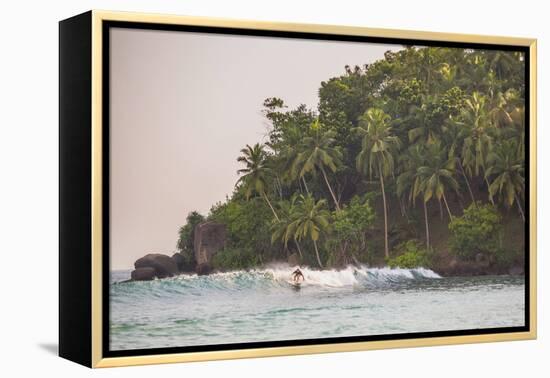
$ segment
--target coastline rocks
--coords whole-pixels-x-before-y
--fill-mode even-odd
[[[486,258],[476,258],[476,261],[463,261],[453,258],[446,264],[441,263],[433,267],[434,271],[442,276],[472,276],[483,275],[498,274],[494,267]]]
[[[194,249],[196,264],[196,271],[198,275],[208,274],[212,269],[211,259],[219,250],[224,249],[226,237],[226,228],[223,224],[212,222],[205,222],[195,226],[194,233]]]
[[[151,267],[145,267],[141,268],[138,268],[131,272],[131,280],[136,281],[149,281],[154,279],[155,277],[155,269]]]
[[[155,277],[159,278],[172,277],[178,273],[178,268],[176,262],[170,257],[166,255],[160,254],[147,254],[147,255],[137,260],[134,264],[135,269],[137,270],[141,268],[150,268],[154,269],[155,273]]]
[[[212,260],[213,256],[225,247],[226,235],[226,226],[222,224],[213,222],[204,222],[196,226],[194,230],[194,261],[192,256],[186,256],[179,252],[175,253],[171,256],[156,253],[152,254],[148,254],[136,260],[134,264],[135,270],[131,272],[131,279],[128,281],[146,281],[161,278],[171,277],[180,273],[186,273],[195,272],[199,275],[204,275],[212,273]]]
[[[177,252],[172,255],[172,259],[176,264],[179,273],[188,273],[193,272],[195,267],[192,263],[187,261],[187,260],[182,253]]]
[[[508,273],[511,275],[524,275],[524,270],[523,266],[514,266],[510,268],[509,267]]]
[[[208,264],[199,264],[198,266],[197,264],[196,271],[197,275],[207,275],[211,273],[212,269],[210,265]]]

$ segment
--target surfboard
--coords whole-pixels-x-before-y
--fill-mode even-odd
[[[301,282],[289,281],[287,282],[295,289],[300,289],[301,287]]]

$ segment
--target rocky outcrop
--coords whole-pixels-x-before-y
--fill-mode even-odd
[[[160,278],[171,277],[179,273],[178,268],[176,262],[170,257],[166,255],[162,254],[148,254],[143,257],[137,260],[134,264],[136,271],[140,269],[146,268],[150,268],[154,269],[154,277]]]
[[[134,281],[149,281],[154,279],[156,275],[155,273],[155,269],[151,267],[144,267],[142,268],[138,268],[131,272],[131,280]]]
[[[212,268],[211,260],[214,255],[225,246],[226,234],[226,228],[223,224],[212,222],[206,222],[197,225],[194,230],[194,249],[196,264],[196,270],[197,274],[208,274]]]
[[[212,270],[212,257],[225,246],[226,234],[226,229],[225,225],[213,222],[206,222],[196,226],[194,230],[194,252],[195,262],[192,257],[187,257],[180,253],[175,253],[171,256],[160,254],[148,254],[134,262],[135,269],[131,274],[131,279],[128,281],[145,281],[160,278],[171,277],[180,273],[186,273],[195,272],[200,275],[210,274]]]
[[[513,275],[523,275],[525,274],[523,266],[513,266],[508,270],[508,274]]]
[[[178,252],[173,254],[171,258],[174,260],[178,269],[179,273],[187,273],[194,272],[195,270],[195,266],[194,262],[188,261],[190,260],[185,258],[185,256],[181,253]]]

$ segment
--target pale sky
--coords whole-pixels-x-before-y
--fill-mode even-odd
[[[134,260],[148,253],[162,253],[170,255],[175,251],[178,230],[190,211],[197,210],[205,216],[214,203],[224,200],[233,190],[239,167],[236,159],[244,145],[265,141],[268,124],[261,113],[264,98],[280,97],[292,108],[302,103],[317,109],[319,83],[344,73],[344,65],[362,65],[382,58],[385,51],[400,49],[400,45],[390,45],[205,34],[184,32],[137,30],[117,28],[111,30],[110,155],[110,237],[111,269],[132,269]]]

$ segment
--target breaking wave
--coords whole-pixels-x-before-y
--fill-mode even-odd
[[[243,271],[221,272],[203,276],[199,276],[195,274],[184,274],[169,278],[151,281],[122,283],[110,286],[112,290],[130,292],[145,290],[151,294],[161,296],[173,294],[184,294],[201,295],[206,292],[217,291],[236,291],[257,289],[288,288],[291,278],[291,274],[298,266],[277,265],[266,268]],[[409,283],[413,281],[437,279],[441,277],[431,270],[424,268],[405,269],[388,267],[376,268],[347,266],[347,268],[338,270],[317,270],[305,267],[300,268],[306,280],[301,284],[302,289],[313,288],[380,288]],[[114,284],[129,278],[129,271],[123,272],[116,272],[112,277]]]

